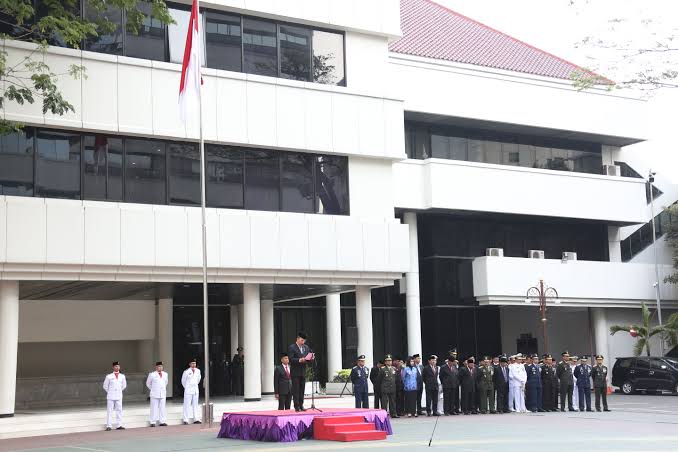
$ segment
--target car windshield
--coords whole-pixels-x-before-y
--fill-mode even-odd
[[[673,367],[673,368],[678,369],[678,360],[669,358],[664,358],[664,362],[665,361]]]

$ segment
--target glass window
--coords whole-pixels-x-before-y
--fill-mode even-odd
[[[184,54],[185,45],[188,29],[191,14],[190,10],[179,9],[173,8],[169,8],[168,11],[175,23],[167,24],[168,30],[167,29],[168,38],[169,56],[170,62],[177,63],[182,63]]]
[[[441,135],[431,134],[431,158],[449,159],[451,158],[450,151],[450,141],[449,137]]]
[[[552,155],[550,148],[535,146],[535,159],[534,168],[551,169]]]
[[[413,142],[414,142],[414,158],[419,159],[427,159],[431,157],[430,150],[430,138],[429,134],[427,130],[423,128],[417,128],[414,132]]]
[[[631,359],[630,358],[627,358],[623,359],[619,359],[617,362],[617,366],[620,368],[626,368],[630,367],[631,361]]]
[[[33,196],[33,136],[34,132],[32,128],[26,128],[23,130],[5,135],[0,136],[0,195],[27,196]]]
[[[647,358],[636,358],[635,363],[635,367],[638,368],[645,368],[649,369],[650,367],[649,359]]]
[[[461,137],[450,137],[450,158],[456,160],[468,160],[468,139]]]
[[[208,67],[238,72],[242,70],[241,18],[238,16],[212,12],[206,12],[205,36],[206,42],[206,59]]]
[[[316,160],[316,188],[318,200],[318,208],[317,213],[341,215],[349,215],[349,209],[348,168],[348,158],[340,156],[318,156]]]
[[[94,200],[122,200],[122,186],[121,182],[122,168],[122,139],[99,135],[84,135],[83,140],[83,198]]]
[[[72,14],[71,18],[76,19],[80,17],[80,0],[75,0],[70,3],[62,2],[56,2],[53,0],[35,0],[35,20],[39,29],[41,25],[41,21],[46,17],[50,15],[59,8],[63,8],[67,12]],[[45,38],[49,45],[63,47],[71,47],[62,36],[57,33],[50,33],[52,34],[39,36],[41,38]],[[46,25],[51,25],[51,20],[42,23]],[[30,1],[25,1],[22,3],[30,3]]]
[[[139,11],[145,14],[143,21],[136,34],[126,30],[126,39],[124,52],[126,56],[163,61],[166,59],[165,45],[165,25],[158,19],[151,17],[151,3],[139,2],[137,5]]]
[[[168,143],[169,163],[169,195],[171,204],[200,205],[200,155],[197,145],[188,143]]]
[[[480,140],[469,140],[468,151],[468,161],[477,162],[484,162],[484,157],[485,151],[484,146],[485,142]]]
[[[37,132],[36,160],[35,173],[35,195],[41,197],[79,199],[80,195],[80,134],[53,131],[44,129]]]
[[[125,146],[125,200],[129,202],[152,204],[166,204],[166,172],[165,143],[161,141],[140,139],[125,139]]]
[[[516,166],[520,166],[520,154],[518,144],[514,143],[502,143],[501,145],[502,163],[506,165]]]
[[[244,206],[243,193],[243,152],[239,149],[227,146],[210,145],[206,145],[205,149],[207,164],[207,172],[206,189],[207,203],[210,207],[231,208],[241,208]]]
[[[280,185],[279,176],[280,172],[279,159],[279,155],[277,152],[265,150],[248,150],[245,153],[245,208],[251,210],[259,210],[276,211],[280,210]]]
[[[243,18],[244,72],[249,73],[270,76],[278,76],[277,50],[277,27],[275,23],[266,21],[247,18]]]
[[[520,166],[525,167],[536,168],[536,151],[535,146],[531,145],[519,144],[518,147],[519,158]]]
[[[345,85],[344,52],[344,36],[340,34],[314,30],[312,35],[313,49],[313,81],[318,83],[338,85]]]
[[[98,36],[92,36],[85,39],[84,46],[84,50],[118,55],[122,55],[123,51],[123,40],[122,11],[118,8],[110,6],[104,11],[100,11],[92,7],[88,0],[85,4],[85,16],[87,20],[94,22],[105,21],[114,26],[114,29],[109,32],[98,31]]]
[[[290,79],[308,81],[312,78],[310,72],[311,64],[311,30],[306,28],[286,25],[280,25],[279,30],[280,52],[280,69],[281,77]]]
[[[502,152],[501,143],[492,141],[484,141],[484,162],[494,164],[502,164]]]
[[[316,156],[308,154],[296,153],[282,153],[281,158],[281,163],[282,171],[281,175],[282,195],[282,211],[289,212],[296,212],[313,213],[315,208],[315,198],[313,182],[313,167]]]

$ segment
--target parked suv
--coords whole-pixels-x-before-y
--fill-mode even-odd
[[[657,357],[623,357],[616,360],[612,373],[612,385],[619,387],[624,394],[631,394],[639,390],[648,391],[671,391],[678,394],[678,360],[673,358],[665,357],[661,358]]]

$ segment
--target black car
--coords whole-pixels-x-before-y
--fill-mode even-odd
[[[616,360],[612,373],[612,385],[620,388],[624,394],[631,394],[637,391],[671,391],[678,394],[678,359],[667,357],[623,357]]]

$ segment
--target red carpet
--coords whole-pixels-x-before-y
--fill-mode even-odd
[[[314,439],[322,440],[345,441],[343,442],[370,440],[385,440],[387,436],[386,431],[376,429],[374,423],[366,422],[363,416],[359,416],[343,415],[345,416],[323,417],[317,417],[314,419],[313,426]]]

